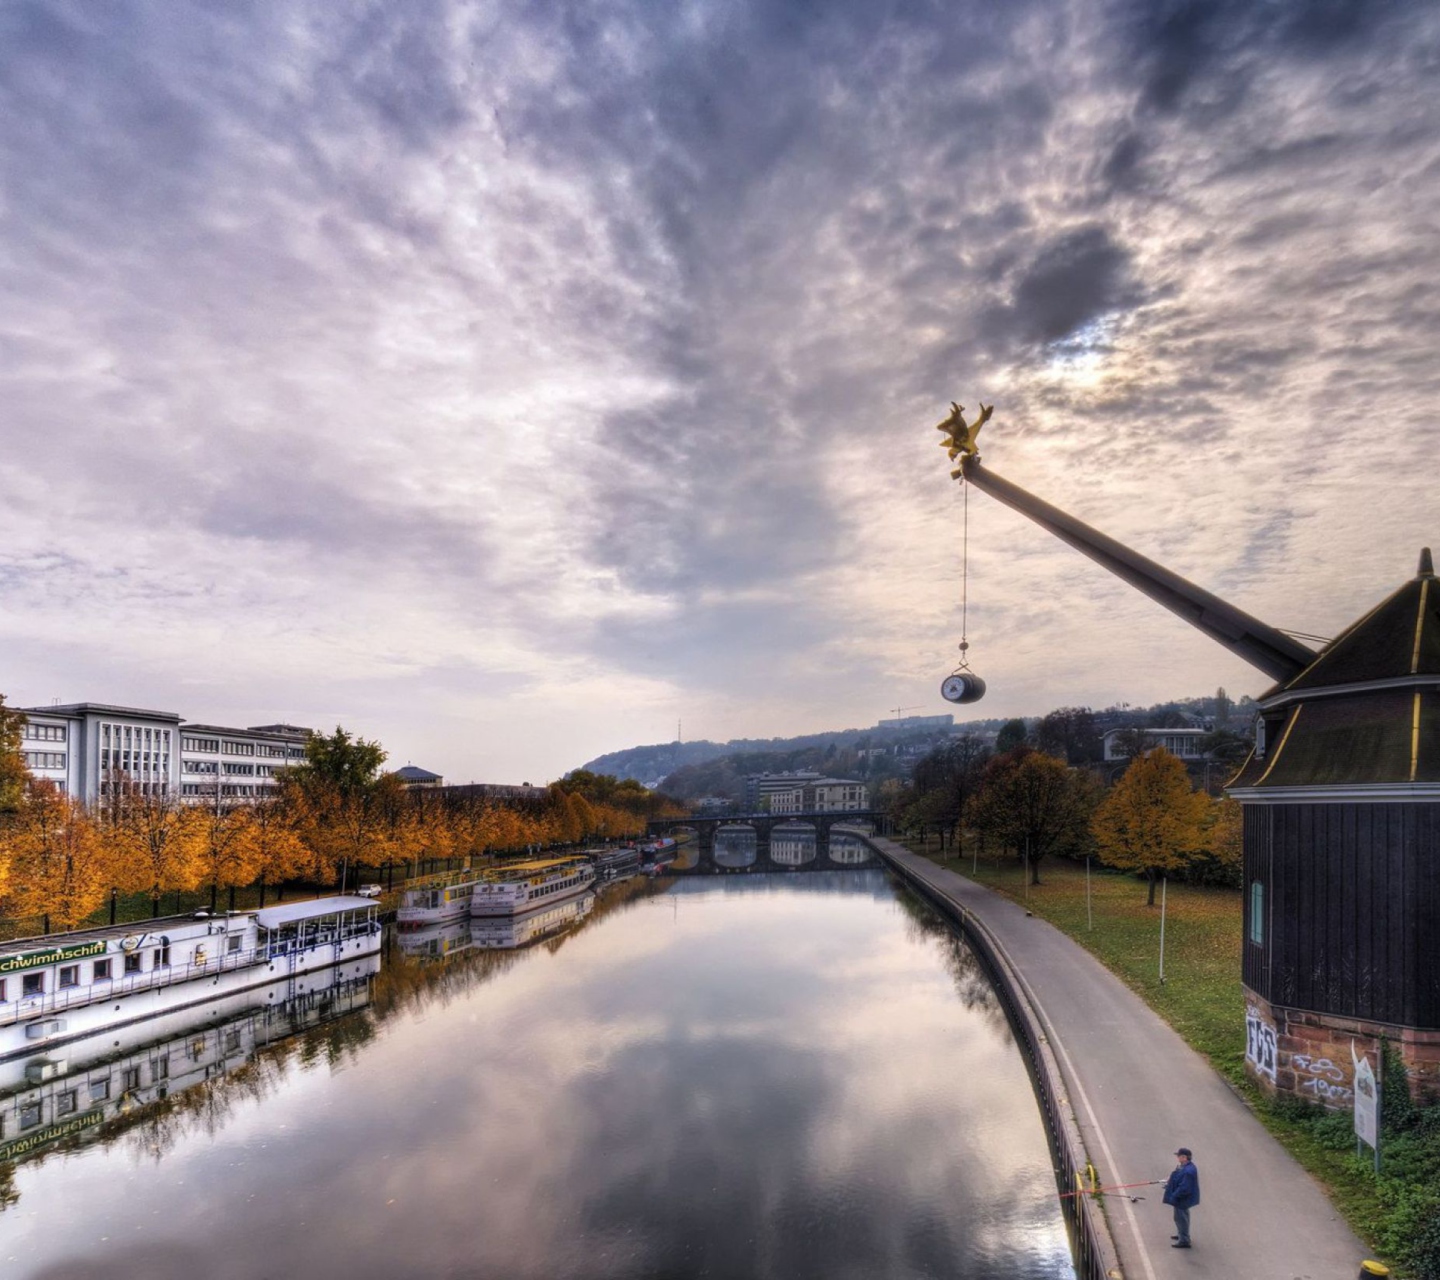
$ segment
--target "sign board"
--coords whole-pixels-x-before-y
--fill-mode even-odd
[[[71,960],[103,955],[106,951],[107,943],[103,938],[92,942],[59,946],[42,951],[19,953],[0,956],[0,975]]]
[[[1357,1056],[1352,1039],[1352,1061],[1354,1065],[1354,1130],[1358,1138],[1373,1148],[1378,1148],[1379,1130],[1379,1089],[1377,1080],[1367,1055]]]

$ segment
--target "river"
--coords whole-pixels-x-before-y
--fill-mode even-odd
[[[458,931],[428,959],[387,943],[379,975],[281,1020],[271,1013],[169,1039],[170,1096],[138,1104],[90,1131],[55,1137],[0,1171],[0,1258],[12,1276],[233,1280],[267,1277],[616,1277],[994,1277],[1048,1279],[1073,1276],[1042,1124],[1022,1059],[986,977],[968,948],[882,870],[680,876],[611,886],[584,918],[522,950],[478,950]]]

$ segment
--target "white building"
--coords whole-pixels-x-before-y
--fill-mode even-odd
[[[1198,727],[1179,728],[1145,728],[1139,731],[1143,734],[1144,747],[1147,754],[1158,747],[1162,747],[1171,754],[1187,761],[1200,761],[1208,758],[1208,753],[1202,748],[1201,742],[1212,730]],[[1132,753],[1127,748],[1127,735],[1133,735],[1134,729],[1116,728],[1103,734],[1104,758],[1107,762],[1127,760]]]
[[[301,761],[310,730],[288,725],[271,725],[242,729],[186,722],[176,713],[92,703],[20,709],[25,718],[21,744],[23,760],[34,777],[47,780],[88,805],[101,800],[106,783],[124,779],[145,794],[173,793],[196,802],[220,798],[253,799],[275,785],[276,770]]]
[[[869,810],[868,788],[857,780],[816,777],[787,789],[773,791],[770,795],[769,811],[773,814],[824,813]]]

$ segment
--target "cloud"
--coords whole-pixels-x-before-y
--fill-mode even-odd
[[[951,399],[997,401],[986,462],[1207,584],[1244,584],[1247,608],[1283,625],[1334,631],[1411,562],[1423,533],[1439,313],[1432,297],[1436,17],[1423,5],[1013,5],[845,4],[811,11],[766,1],[661,9],[627,0],[580,12],[505,2],[348,11],[300,1],[270,6],[8,4],[0,13],[0,431],[0,574],[10,695],[23,702],[65,684],[72,696],[173,705],[172,682],[243,633],[244,696],[214,685],[188,714],[221,721],[255,700],[301,699],[282,719],[337,714],[449,773],[553,775],[600,751],[667,733],[681,709],[696,733],[749,736],[868,722],[909,687],[933,688],[955,642],[957,508],[928,434]],[[1068,551],[1018,523],[975,555],[1008,557],[974,607],[1026,632],[990,637],[1016,653],[1119,627],[1154,636],[1143,599],[1042,614],[1032,601],[1076,572]],[[1180,694],[1218,683],[1205,666],[1137,663],[1125,640],[1062,689],[1041,668],[990,681],[996,715]],[[488,726],[565,723],[565,666],[624,693],[586,710],[583,742],[548,741],[518,726],[491,746],[456,728],[468,669]],[[396,654],[405,655],[407,714],[393,690]],[[64,634],[63,671],[39,638]],[[1384,511],[1357,537],[1356,506]]]

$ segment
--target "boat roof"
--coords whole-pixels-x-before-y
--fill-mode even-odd
[[[308,919],[375,908],[377,904],[373,899],[356,895],[338,895],[262,909],[255,913],[256,924],[268,930],[272,930],[285,924]]]
[[[555,858],[534,860],[508,864],[493,869],[502,872],[533,872],[586,861],[583,855],[576,854],[571,856]]]

